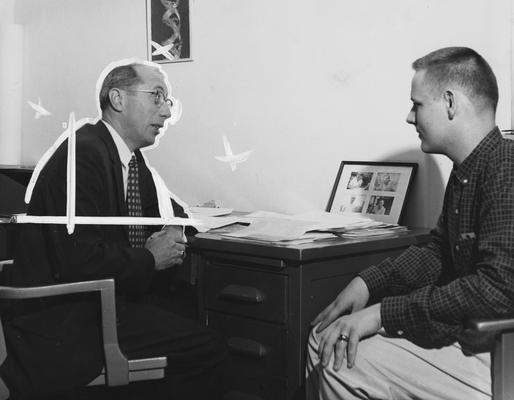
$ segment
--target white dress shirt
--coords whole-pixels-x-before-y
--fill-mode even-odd
[[[104,120],[101,121],[104,123],[111,135],[118,151],[118,155],[119,155],[122,166],[122,172],[124,189],[125,199],[127,194],[128,177],[129,163],[134,153],[132,153],[124,141],[121,137],[111,125]]]

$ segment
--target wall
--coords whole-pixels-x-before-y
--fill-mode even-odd
[[[21,110],[22,106],[22,95],[23,77],[22,73],[23,65],[23,27],[15,24],[14,0],[0,0],[0,85],[1,89],[0,94],[0,163],[4,165],[14,164],[15,165],[20,164],[22,149],[22,142],[21,138],[22,122]]]
[[[498,122],[501,128],[510,128],[511,75],[510,22],[510,1],[424,0],[359,1],[327,0],[320,2],[301,0],[282,0],[266,3],[249,0],[191,0],[193,62],[164,65],[177,96],[185,106],[182,120],[161,138],[160,146],[146,153],[172,190],[192,205],[212,199],[220,200],[224,206],[242,210],[262,209],[283,212],[298,212],[325,208],[340,160],[380,160],[420,162],[420,169],[405,223],[421,226],[432,226],[440,209],[443,189],[451,166],[445,158],[421,154],[415,129],[404,122],[410,107],[411,61],[442,46],[461,45],[473,47],[489,61],[497,74],[501,90]],[[24,96],[27,100],[41,98],[53,115],[36,121],[27,105],[24,110],[23,161],[34,164],[57,136],[70,111],[75,111],[79,118],[97,115],[94,93],[97,76],[110,61],[131,56],[146,57],[145,0],[20,0],[15,5],[16,20],[25,26]],[[249,160],[234,171],[213,157],[223,154],[222,134],[228,137],[235,152],[254,150]]]
[[[5,23],[13,23],[14,21],[14,0],[1,0],[0,3],[0,23],[4,24]]]

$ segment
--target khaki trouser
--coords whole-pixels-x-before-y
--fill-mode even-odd
[[[482,400],[491,398],[490,354],[486,353],[470,356],[463,355],[458,344],[440,349],[423,349],[404,339],[389,338],[382,332],[360,342],[354,367],[348,370],[345,363],[337,373],[333,368],[333,355],[328,368],[322,368],[317,353],[319,342],[313,329],[309,338],[306,372],[306,400],[322,399],[326,400],[345,399],[389,399],[393,400],[410,399],[439,400],[443,399]]]

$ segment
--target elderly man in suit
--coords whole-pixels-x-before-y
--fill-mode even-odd
[[[64,225],[27,225],[21,230],[17,256],[10,280],[13,285],[28,286],[114,277],[116,286],[119,343],[122,349],[129,357],[167,356],[168,364],[164,380],[151,381],[152,398],[196,399],[213,397],[213,372],[225,356],[225,348],[220,338],[194,320],[181,317],[161,308],[138,301],[163,271],[182,263],[186,240],[181,227],[170,227],[156,233],[142,226],[77,225],[74,233],[69,236]],[[99,98],[102,117],[94,124],[85,124],[76,133],[76,216],[160,216],[156,186],[140,149],[154,144],[171,114],[170,86],[164,73],[158,65],[145,62],[131,62],[118,64],[108,72],[100,87]],[[100,372],[103,363],[98,334],[98,309],[95,300],[83,295],[50,304],[31,304],[17,310],[6,329],[9,354],[0,371],[14,398],[63,391],[86,384]],[[66,179],[67,145],[65,141],[47,161],[36,182],[27,213],[34,215],[66,215]],[[178,203],[171,199],[175,216],[186,216]],[[129,385],[132,392],[139,386]]]

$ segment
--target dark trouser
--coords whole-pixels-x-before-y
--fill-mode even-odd
[[[163,379],[130,384],[124,387],[108,388],[91,388],[95,399],[105,394],[105,398],[142,399],[216,399],[218,382],[216,374],[226,355],[225,344],[216,333],[202,326],[199,322],[179,316],[161,308],[146,304],[131,303],[118,306],[118,337],[120,346],[129,359],[166,356],[169,362]],[[35,394],[46,394],[68,392],[75,387],[81,386],[91,380],[91,376],[84,377],[83,370],[91,375],[91,365],[101,365],[98,339],[84,343],[77,340],[74,347],[68,345],[74,334],[82,336],[71,328],[74,324],[66,324],[68,333],[60,331],[62,339],[66,341],[65,350],[59,353],[60,344],[50,335],[42,340],[42,328],[38,333],[15,330],[16,340],[21,340],[24,346],[16,346],[24,350],[8,358],[0,369],[1,374],[15,398],[29,398]],[[71,314],[77,318],[77,326],[82,325],[83,316],[79,312]],[[94,336],[96,327],[86,334],[82,332],[85,337]],[[51,324],[60,320],[56,316],[54,321],[49,321],[49,330],[54,334]],[[37,315],[39,319],[49,318],[49,315],[41,316]],[[68,355],[69,363],[65,360]]]
[[[216,393],[219,385],[219,380],[216,373],[226,356],[226,347],[220,336],[213,331],[202,326],[199,322],[188,319],[150,305],[140,304],[132,304],[120,315],[118,328],[120,347],[129,358],[142,358],[154,356],[167,356],[168,362],[164,379],[127,387],[125,391],[130,392],[138,390],[151,390],[152,399],[217,399]],[[133,398],[146,398],[137,396]]]

